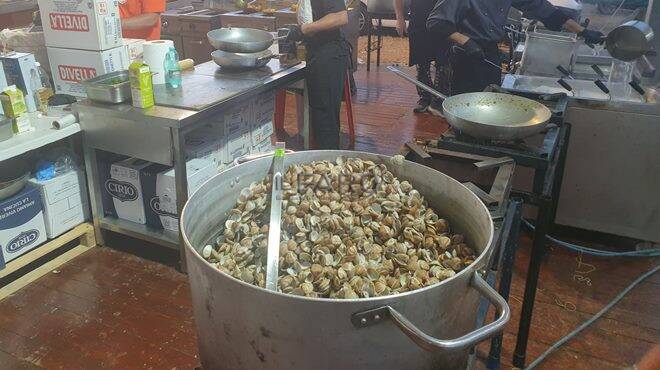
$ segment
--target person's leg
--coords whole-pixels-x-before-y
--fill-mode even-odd
[[[306,78],[309,91],[310,119],[312,133],[318,149],[339,149],[339,138],[340,128],[339,124],[341,103],[346,67],[346,57],[340,53],[330,53],[320,52],[308,63]]]
[[[417,64],[417,80],[433,88],[433,83],[431,77],[431,70],[430,72],[431,62],[422,62]],[[432,100],[432,95],[424,89],[417,87],[417,92],[420,98],[419,97],[418,105],[412,110],[416,113],[421,113],[427,111],[428,107]]]

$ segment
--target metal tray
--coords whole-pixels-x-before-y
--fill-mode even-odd
[[[88,98],[94,101],[115,104],[124,102],[131,99],[131,91],[129,79],[129,75],[127,70],[117,71],[101,75],[91,79],[83,81],[82,84],[84,86]],[[122,82],[111,84],[107,82],[113,79],[120,79]]]

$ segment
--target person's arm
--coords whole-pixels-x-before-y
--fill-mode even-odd
[[[467,0],[438,0],[427,19],[426,26],[428,30],[435,36],[442,39],[449,39],[460,44],[464,44],[469,38],[458,31],[457,26],[463,19],[469,7]]]
[[[564,12],[553,5],[546,0],[512,0],[512,6],[520,10],[526,15],[542,21],[547,28],[554,31],[560,31],[564,29],[578,34],[578,36],[583,37],[588,44],[602,43],[604,39],[604,34],[599,31],[586,29],[573,20],[568,17]]]
[[[404,11],[403,0],[393,0],[394,9],[396,18],[396,29],[399,36],[403,37],[406,32],[406,27]]]
[[[150,28],[157,24],[160,20],[160,15],[157,13],[145,13],[133,17],[122,19],[122,29],[130,31],[146,29]]]
[[[323,31],[328,31],[338,29],[348,24],[348,15],[346,9],[341,11],[327,14],[320,19],[311,23],[304,24],[300,26],[302,33],[306,36],[310,36]]]
[[[148,29],[157,25],[160,21],[160,13],[164,12],[166,8],[165,0],[143,0],[141,6],[142,14],[133,17],[122,19],[122,29],[131,31],[136,30]]]

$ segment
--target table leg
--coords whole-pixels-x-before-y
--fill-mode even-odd
[[[523,368],[525,364],[526,351],[534,304],[541,264],[546,251],[546,237],[551,223],[550,219],[552,210],[551,200],[544,196],[540,196],[539,207],[535,228],[531,256],[527,272],[527,276],[516,345],[513,358],[513,363],[514,367]]]
[[[175,178],[177,210],[179,216],[181,215],[184,206],[188,198],[187,175],[186,164],[185,141],[185,133],[184,133],[177,129],[172,129],[173,146]],[[179,230],[180,269],[183,273],[187,271],[185,256],[184,242],[183,241],[182,230]]]
[[[518,198],[514,198],[510,200],[507,213],[507,217],[503,226],[503,232],[501,244],[503,249],[500,262],[499,283],[498,292],[508,302],[512,277],[514,260],[517,246],[522,216],[522,199]],[[491,340],[491,345],[486,368],[494,370],[500,369],[502,343],[503,335],[500,334]]]
[[[380,65],[381,54],[382,40],[382,18],[378,18],[377,42],[377,59],[376,64],[378,68]]]
[[[566,160],[570,137],[571,125],[568,123],[564,123],[559,133],[563,138],[560,142],[561,147],[559,149],[558,157],[556,166],[553,186],[552,191],[552,197],[553,201],[550,219],[551,224],[554,225],[555,221],[558,204],[560,196]]]
[[[104,241],[103,232],[100,226],[100,217],[102,217],[104,213],[102,201],[102,189],[100,188],[100,184],[98,172],[98,165],[96,153],[96,149],[83,145],[83,152],[85,164],[87,181],[88,185],[90,201],[94,230],[97,244],[104,245]]]
[[[370,71],[371,55],[371,45],[372,27],[371,18],[368,14],[366,20],[364,20],[368,23],[366,24],[367,30],[367,64],[366,68],[368,73]]]

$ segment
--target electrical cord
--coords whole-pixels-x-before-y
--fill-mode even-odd
[[[541,363],[548,356],[583,330],[601,317],[622,299],[627,293],[644,280],[660,270],[660,265],[656,265],[655,267],[640,276],[622,291],[610,302],[602,309],[588,320],[555,343],[529,365],[525,370],[529,370],[533,369]]]
[[[595,256],[604,257],[660,257],[660,248],[644,250],[623,252],[617,252],[594,249],[566,242],[555,238],[549,235],[546,235],[546,239],[555,244],[572,250],[578,252]],[[530,228],[532,231],[536,228],[532,223],[527,220],[523,219],[523,224]]]

